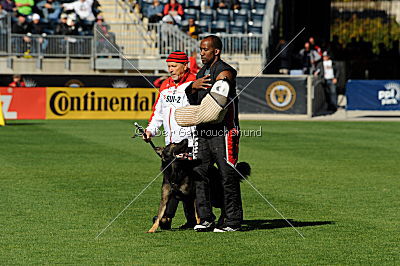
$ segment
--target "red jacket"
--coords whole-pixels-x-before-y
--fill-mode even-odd
[[[7,86],[12,87],[26,87],[26,85],[24,81],[20,81],[19,83],[12,81],[14,82],[12,82]]]
[[[178,3],[173,4],[173,5],[169,3],[166,6],[165,4],[164,11],[164,15],[168,15],[170,11],[177,11],[178,15],[182,16],[184,13],[182,5]]]

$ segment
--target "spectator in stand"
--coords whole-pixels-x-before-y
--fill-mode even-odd
[[[170,0],[170,1],[166,6],[165,4],[164,10],[163,12],[165,17],[169,16],[174,20],[174,24],[180,24],[181,22],[182,17],[184,14],[183,8],[182,5],[177,2],[175,1],[177,0]],[[162,20],[165,22],[167,21]]]
[[[37,43],[38,41],[39,43],[41,48],[41,52],[45,50],[46,49],[48,44],[48,40],[44,37],[46,37],[45,29],[45,25],[40,22],[40,16],[36,13],[32,15],[32,20],[30,24],[29,30],[31,30],[29,32],[34,35],[42,35],[42,37],[40,37],[36,40],[34,39],[33,45],[33,49],[34,53],[36,51]]]
[[[77,1],[70,3],[65,3],[62,5],[65,11],[66,10],[74,10],[78,17],[79,17],[79,21],[82,25],[83,26],[85,31],[90,31],[92,30],[95,19],[95,17],[92,11],[93,0],[77,0]],[[75,20],[74,23],[75,25]]]
[[[195,51],[194,50],[189,58],[189,64],[190,72],[194,74],[197,74],[200,69],[199,65],[197,63],[197,52]]]
[[[316,50],[312,50],[309,42],[306,42],[303,49],[299,51],[299,57],[301,62],[303,73],[304,74],[311,74],[314,72],[315,66],[315,62],[318,62],[321,58],[321,57]]]
[[[309,39],[310,49],[317,51],[320,56],[322,56],[322,52],[321,48],[317,45],[316,45],[314,37],[310,37]]]
[[[155,87],[156,88],[160,88],[163,82],[168,78],[170,77],[167,75],[164,76],[162,76],[156,79],[153,83],[153,84]]]
[[[156,23],[162,20],[164,7],[160,4],[159,0],[153,0],[153,4],[147,8],[147,15],[149,19],[149,23]]]
[[[59,35],[79,35],[78,28],[75,24],[75,21],[71,18],[69,18],[67,14],[63,13],[62,15],[61,13],[60,23],[57,25],[56,30],[56,34]]]
[[[314,76],[322,79],[322,83],[325,89],[327,96],[328,110],[335,112],[337,109],[337,94],[336,87],[338,74],[338,70],[335,63],[331,59],[327,51],[323,52],[323,61],[319,63],[314,74]]]
[[[97,51],[100,52],[116,52],[115,49],[107,42],[111,42],[114,46],[115,44],[115,35],[114,33],[109,31],[110,30],[110,26],[106,23],[104,21],[104,17],[98,14],[97,19],[95,25],[95,30],[98,30],[98,37],[96,45],[97,47]]]
[[[3,9],[3,7],[1,3],[0,4],[0,19],[2,19],[6,17],[7,15],[7,11]]]
[[[30,27],[28,21],[27,23],[26,18],[25,16],[21,14],[17,14],[17,22],[12,25],[12,33],[19,34],[26,34],[28,33],[30,29],[28,28]]]
[[[67,35],[68,28],[67,21],[68,15],[64,13],[62,13],[60,17],[60,20],[56,28],[55,34],[58,35]]]
[[[239,1],[235,0],[218,0],[214,2],[213,7],[215,9],[228,9],[235,10],[240,9],[240,5]]]
[[[44,29],[45,27],[40,21],[40,15],[39,15],[35,13],[35,14],[32,15],[32,21],[30,22],[29,31],[31,34],[35,34],[39,35],[44,33]]]
[[[4,10],[11,14],[17,11],[17,9],[14,1],[12,0],[2,0],[1,3],[2,6]]]
[[[23,15],[27,16],[32,14],[32,9],[34,5],[34,0],[14,0],[17,8],[18,13],[22,14]]]
[[[278,61],[278,70],[280,74],[283,74],[288,75],[291,67],[291,55],[292,53],[290,47],[291,46],[287,47],[287,42],[283,39],[281,39],[278,44],[275,51],[276,54],[280,53],[277,59]]]
[[[182,30],[188,34],[186,35],[188,35],[194,39],[198,39],[198,36],[201,32],[200,27],[195,24],[195,20],[192,18],[191,17],[188,21],[188,25],[183,27]]]
[[[62,10],[61,4],[56,0],[43,0],[37,4],[37,7],[41,10],[43,15],[42,20],[45,23],[56,24],[58,20],[60,14]]]
[[[26,85],[25,83],[22,79],[21,75],[17,74],[16,74],[14,75],[13,76],[13,81],[7,86],[12,87],[26,87]]]
[[[7,16],[7,11],[4,10],[2,5],[0,2],[0,34],[6,34],[7,30],[4,26],[6,22],[5,20]],[[0,36],[0,38],[5,38],[2,36]]]

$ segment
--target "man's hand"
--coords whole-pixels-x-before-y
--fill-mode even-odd
[[[146,130],[144,135],[142,137],[145,142],[149,142],[151,139],[151,135],[152,135],[150,131]]]
[[[208,82],[210,82],[211,81],[210,76],[210,74],[209,74],[205,76],[196,80],[192,83],[192,89],[197,90],[206,89],[212,86],[212,84]]]
[[[331,81],[333,81],[333,84],[337,84],[337,79],[335,78]]]

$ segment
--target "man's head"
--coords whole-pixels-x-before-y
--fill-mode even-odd
[[[323,60],[326,61],[330,60],[330,56],[328,52],[326,51],[324,51],[323,54]]]
[[[200,44],[200,50],[201,60],[203,64],[210,65],[214,62],[220,58],[221,52],[223,47],[222,42],[220,38],[214,35],[209,35],[202,40]]]
[[[25,15],[24,17],[22,14],[18,14],[18,22],[22,24],[23,23],[26,21]]]
[[[16,82],[20,82],[21,80],[21,75],[17,74],[13,75],[13,81]]]
[[[304,45],[305,50],[308,51],[310,50],[310,43],[308,42],[307,41]]]
[[[168,73],[169,71],[171,77],[175,82],[179,82],[180,79],[187,73],[189,69],[188,64],[188,56],[183,52],[179,51],[175,51],[169,55],[166,61],[168,65]]]
[[[195,21],[194,18],[190,18],[188,21],[188,25],[190,26],[194,26],[195,25]]]
[[[312,45],[315,45],[315,41],[314,37],[310,37],[309,39],[309,43]]]
[[[40,15],[39,15],[35,13],[35,14],[32,15],[32,20],[34,24],[38,24],[40,21]]]

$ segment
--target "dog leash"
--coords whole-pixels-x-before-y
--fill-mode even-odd
[[[145,131],[143,127],[136,122],[134,122],[135,127],[136,127],[140,134],[140,135],[136,133],[131,137],[134,138],[138,136],[143,136],[145,135]],[[157,148],[152,141],[153,140],[149,140],[145,142],[148,142],[156,153],[161,159],[162,156],[157,152]]]

